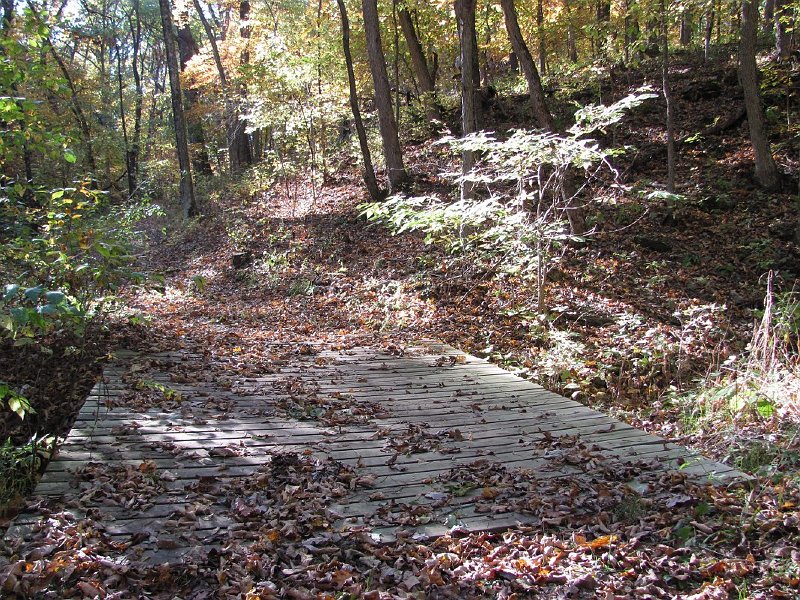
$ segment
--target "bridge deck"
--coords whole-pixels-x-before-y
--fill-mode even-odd
[[[76,521],[87,518],[138,559],[165,561],[248,537],[258,517],[257,486],[281,480],[281,469],[312,469],[309,481],[335,464],[338,475],[319,520],[328,526],[345,530],[361,528],[378,540],[400,535],[439,535],[452,529],[481,530],[548,523],[553,514],[536,508],[547,504],[548,482],[571,478],[582,486],[601,486],[605,477],[627,477],[633,490],[646,490],[648,480],[671,469],[697,478],[724,481],[740,477],[740,473],[533,384],[487,362],[441,344],[427,343],[395,354],[371,348],[319,352],[307,347],[269,372],[246,378],[226,377],[217,360],[186,353],[164,353],[147,357],[125,354],[107,368],[104,381],[94,389],[35,492],[44,499],[35,509],[19,515],[10,533],[34,541],[49,515],[58,513]],[[304,490],[285,488],[301,498]]]

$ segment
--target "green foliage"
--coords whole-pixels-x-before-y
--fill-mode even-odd
[[[20,417],[20,419],[24,419],[25,415],[29,413],[35,414],[35,410],[30,405],[29,401],[23,396],[14,391],[7,383],[0,381],[0,408],[6,407]]]
[[[112,292],[124,279],[140,277],[129,269],[131,258],[128,247],[132,232],[124,223],[132,218],[130,214],[120,215],[120,211],[107,205],[107,196],[85,185],[72,188],[38,191],[39,206],[15,215],[16,232],[0,250],[0,258],[6,269],[5,276],[25,285],[63,291],[75,307],[85,312],[108,292]]]
[[[23,289],[19,284],[7,284],[0,299],[0,335],[12,337],[15,346],[27,345],[44,336],[59,326],[70,325],[78,330],[86,318],[86,313],[61,291],[47,291],[41,286],[32,287]]]
[[[0,54],[4,58],[0,63],[0,87],[3,91],[0,97],[0,113],[4,125],[0,143],[0,168],[7,177],[11,173],[21,173],[21,163],[25,151],[43,156],[46,161],[57,161],[63,158],[73,164],[77,158],[69,146],[69,140],[60,127],[51,122],[45,105],[34,96],[26,93],[40,87],[43,79],[47,80],[46,89],[53,93],[61,92],[65,85],[63,78],[54,75],[40,57],[49,30],[26,13],[17,19],[21,30],[18,36],[4,35],[0,41]],[[24,177],[17,177],[7,182],[5,191],[6,201],[21,202],[29,184]]]

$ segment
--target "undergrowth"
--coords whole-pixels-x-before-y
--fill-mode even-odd
[[[719,433],[725,431],[738,442],[729,443],[728,457],[741,469],[751,472],[765,470],[775,472],[800,463],[800,432],[794,424],[800,417],[800,357],[798,351],[800,328],[800,293],[794,288],[785,292],[776,292],[774,288],[774,275],[770,271],[767,277],[764,305],[745,353],[729,357],[710,373],[697,389],[682,398],[684,424],[689,431],[715,430]]]

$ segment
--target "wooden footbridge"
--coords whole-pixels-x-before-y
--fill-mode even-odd
[[[173,561],[247,534],[248,520],[241,517],[256,509],[251,501],[230,496],[239,485],[252,491],[255,480],[267,486],[278,474],[263,469],[290,456],[347,470],[321,517],[334,528],[368,530],[375,540],[389,540],[398,535],[434,536],[452,531],[496,530],[521,525],[541,525],[549,516],[531,509],[532,488],[514,484],[516,473],[535,481],[540,494],[547,494],[547,482],[570,476],[587,477],[596,483],[609,476],[627,477],[633,489],[646,485],[648,476],[672,470],[700,479],[725,482],[742,474],[542,388],[485,361],[435,342],[401,350],[362,348],[319,351],[308,347],[270,372],[234,379],[211,358],[182,352],[144,356],[123,353],[106,369],[104,381],[96,386],[35,491],[42,499],[17,519],[9,534],[32,539],[55,512],[76,521],[89,518],[140,560]],[[504,488],[517,486],[511,498]]]

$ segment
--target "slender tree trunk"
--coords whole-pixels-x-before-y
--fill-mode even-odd
[[[522,70],[528,84],[534,117],[539,127],[550,132],[557,133],[558,131],[553,118],[546,105],[544,93],[539,75],[529,50],[523,39],[518,23],[514,0],[501,0],[501,4],[508,34],[514,52],[518,58]],[[574,173],[570,172],[566,178],[563,191],[565,212],[570,224],[570,230],[575,235],[582,235],[585,231],[585,218],[583,209],[576,204],[575,187],[573,180]]]
[[[707,11],[705,15],[704,40],[704,59],[706,63],[710,60],[711,48],[711,41],[715,17],[713,6],[713,3],[711,8]]]
[[[399,32],[397,14],[397,0],[392,0],[392,19],[393,41],[393,72],[394,88],[395,94],[394,99],[395,121],[399,126],[401,118],[401,90],[399,68],[400,59],[399,44]]]
[[[775,22],[775,0],[766,0],[764,4],[764,17],[762,21],[762,30],[765,34],[772,32]]]
[[[637,36],[634,35],[633,26],[633,22],[638,25],[638,21],[632,18],[631,9],[631,4],[630,0],[624,0],[623,8],[624,10],[624,34],[623,38],[624,50],[624,63],[629,65],[630,59],[630,49]]]
[[[574,20],[572,16],[572,6],[570,0],[564,0],[564,6],[567,22],[567,39],[568,57],[571,63],[578,63],[578,58]]]
[[[553,118],[546,105],[544,92],[539,74],[530,52],[523,38],[518,22],[517,14],[513,0],[501,0],[501,6],[503,11],[506,27],[512,48],[519,61],[520,66],[528,84],[529,92],[534,118],[538,126],[549,131],[555,131],[555,126]]]
[[[191,170],[186,119],[184,115],[176,36],[172,20],[171,8],[169,0],[159,0],[165,50],[165,55],[169,77],[171,100],[176,141],[176,149],[180,172],[180,199],[181,207],[184,218],[194,216],[198,213]]]
[[[194,6],[205,32],[211,48],[212,54],[217,70],[220,83],[224,91],[227,87],[227,77],[222,62],[215,35],[209,22],[205,15],[201,6],[199,0],[193,0]]]
[[[130,166],[128,158],[130,155],[130,141],[128,133],[128,127],[125,106],[122,67],[123,66],[119,44],[116,44],[117,67],[118,99],[119,101],[119,114],[121,123],[126,161],[126,175],[128,187],[128,192],[129,198],[133,198],[135,191],[135,177],[132,177],[129,171]]]
[[[227,77],[213,30],[201,7],[199,0],[193,0],[196,11],[205,31],[209,43],[219,79],[225,104],[226,142],[229,160],[229,169],[232,174],[240,172],[244,165],[248,164],[249,146],[243,123],[239,121],[236,104],[231,95]]]
[[[396,121],[392,110],[391,93],[383,50],[381,43],[377,4],[377,0],[362,0],[362,4],[368,56],[375,93],[375,100],[389,184],[390,193],[396,192],[403,186],[407,179],[407,174],[403,164],[402,151],[400,146]]]
[[[358,100],[356,83],[350,46],[350,27],[344,0],[337,0],[342,22],[342,44],[348,76],[349,90],[349,99],[364,163],[364,179],[370,198],[374,201],[378,201],[384,196],[378,186],[374,170],[365,129],[361,115]]]
[[[539,50],[539,72],[543,77],[546,73],[546,51],[544,35],[544,13],[542,0],[537,0],[536,7],[536,17],[537,31]]]
[[[243,168],[253,163],[249,139],[246,130],[246,124],[239,114],[238,106],[233,104],[233,113],[229,113],[228,134],[228,141],[230,168],[232,174],[240,173]],[[250,37],[251,29],[249,19],[251,6],[249,0],[241,0],[239,4],[240,36],[247,41]],[[240,56],[240,64],[248,64],[250,58],[249,49],[246,45]],[[240,88],[239,93],[242,101],[246,98],[245,89]]]
[[[441,114],[435,100],[435,84],[415,28],[411,16],[406,7],[402,5],[399,10],[398,16],[400,25],[411,57],[411,62],[428,119],[432,121],[441,121]]]
[[[661,0],[661,12],[660,16],[661,24],[662,66],[662,84],[666,107],[667,176],[667,192],[674,193],[675,189],[675,170],[676,164],[674,134],[674,104],[670,88],[669,71],[669,46],[665,0]]]
[[[15,17],[14,10],[14,6],[15,0],[0,0],[0,8],[2,8],[2,23],[0,26],[2,33],[7,35],[11,29]]]
[[[599,56],[605,53],[607,46],[609,31],[609,27],[611,11],[611,0],[596,0],[596,18],[598,30],[596,54]]]
[[[775,36],[776,44],[776,53],[779,60],[786,60],[790,57],[793,50],[793,41],[794,37],[793,28],[794,24],[792,3],[785,0],[775,0],[774,5]]]
[[[184,107],[187,119],[187,125],[188,141],[192,149],[191,156],[194,174],[202,174],[208,176],[212,174],[211,164],[206,145],[205,135],[201,119],[196,110],[199,104],[199,94],[197,90],[187,88],[183,91]],[[178,46],[180,61],[180,71],[184,72],[188,63],[199,51],[199,46],[195,40],[188,23],[178,30]]]
[[[139,160],[144,91],[141,78],[140,61],[144,59],[141,55],[141,44],[142,34],[140,10],[140,0],[133,0],[133,20],[129,22],[132,44],[132,70],[136,92],[134,100],[133,134],[126,155],[126,166],[128,174],[128,181],[129,194],[132,199],[138,195],[139,165]]]
[[[688,46],[692,40],[692,13],[687,9],[681,13],[680,26],[680,44],[684,47]]]
[[[159,55],[158,58],[153,51],[152,60],[150,64],[150,68],[143,68],[141,72],[150,72],[154,74],[152,78],[153,84],[152,93],[150,94],[146,130],[141,156],[146,157],[150,157],[155,133],[157,127],[157,123],[163,120],[163,112],[158,103],[159,96],[165,92],[166,86],[166,66]]]
[[[455,12],[459,27],[460,41],[462,104],[462,133],[466,136],[477,131],[479,126],[479,118],[477,104],[477,88],[475,74],[473,66],[477,63],[477,43],[475,18],[476,0],[455,0]],[[475,163],[475,157],[472,151],[465,150],[462,154],[462,174],[466,176],[472,171]],[[461,199],[468,199],[472,197],[473,187],[471,182],[463,181],[460,187]]]
[[[757,66],[755,57],[756,53],[758,14],[758,8],[755,0],[744,0],[742,4],[742,21],[741,41],[739,51],[739,78],[743,91],[750,133],[750,137],[753,148],[755,161],[755,176],[761,186],[768,190],[776,190],[780,188],[780,175],[771,153],[769,141],[767,137],[762,106],[759,91]]]

